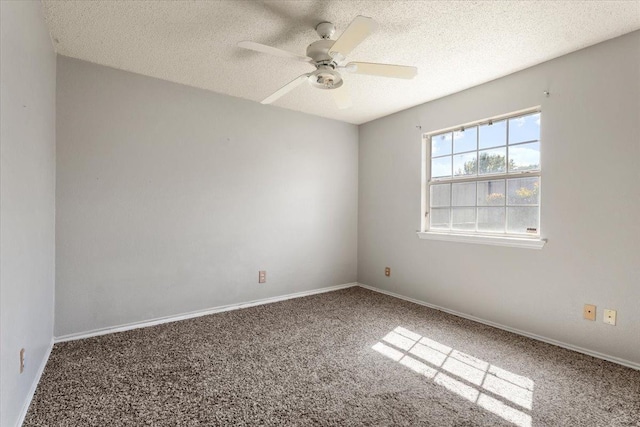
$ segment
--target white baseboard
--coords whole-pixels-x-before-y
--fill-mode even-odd
[[[104,328],[61,336],[54,338],[54,343],[76,340],[151,326],[218,313],[282,301],[357,286],[434,309],[520,335],[608,361],[635,369],[640,371],[640,364],[630,361],[601,353],[507,326],[473,316],[460,312],[388,291],[360,283],[355,282],[345,284],[316,289],[241,303],[227,305],[186,313],[126,324],[113,327]],[[41,367],[37,379],[41,375],[51,350],[50,348],[46,358]],[[36,381],[32,387],[34,392],[37,385]],[[27,403],[23,416],[29,408]]]
[[[29,409],[32,400],[51,353],[54,343],[53,338],[50,343],[43,359],[34,378],[31,386],[28,392],[26,400],[23,406],[19,415],[18,421],[16,425],[18,427],[22,426]]]
[[[635,369],[640,371],[640,364],[580,347],[535,334],[524,331],[486,320],[470,315],[415,299],[360,283],[358,283],[358,286],[380,293],[407,301],[441,311],[460,317],[510,332],[540,341],[577,352]]]
[[[111,327],[97,329],[78,333],[70,334],[54,338],[54,343],[77,340],[86,338],[147,327],[176,321],[189,319],[202,316],[261,305],[322,293],[358,286],[358,282],[344,284],[338,285],[273,297],[222,306],[186,313],[137,322]]]

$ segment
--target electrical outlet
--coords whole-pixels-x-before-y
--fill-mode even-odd
[[[584,319],[592,321],[596,320],[596,305],[586,304],[584,306],[583,315]]]
[[[25,350],[23,347],[20,351],[20,374],[22,374],[25,368]]]
[[[259,279],[258,283],[263,284],[261,283],[266,283],[266,271],[259,271]]]
[[[385,267],[385,276],[390,277],[391,273],[391,269],[389,267]]]
[[[616,318],[617,314],[616,310],[606,309],[604,309],[603,322],[607,324],[614,325],[615,327],[616,323]]]

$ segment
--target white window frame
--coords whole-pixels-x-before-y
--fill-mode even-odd
[[[444,133],[458,131],[468,127],[485,125],[495,121],[507,120],[511,119],[542,112],[540,106],[518,111],[478,121],[426,133],[422,135],[423,143],[422,157],[423,163],[422,172],[423,170],[422,210],[421,229],[418,233],[419,238],[423,239],[459,242],[536,249],[540,249],[546,244],[546,239],[542,239],[539,225],[535,235],[500,233],[486,233],[475,231],[449,230],[430,230],[430,189],[432,185],[448,183],[480,182],[494,179],[505,179],[505,192],[507,180],[515,178],[538,177],[541,184],[542,164],[538,170],[509,172],[469,176],[431,178],[431,138]],[[538,209],[541,209],[542,193],[542,183],[540,189],[538,204]],[[506,161],[507,166],[509,161],[508,154],[508,126],[507,128]],[[528,143],[533,141],[515,143],[513,146]],[[476,153],[482,151],[476,145]],[[542,144],[540,139],[540,151],[542,151]],[[451,152],[452,160],[455,153]]]

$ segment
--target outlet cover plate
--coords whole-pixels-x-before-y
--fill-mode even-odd
[[[390,277],[391,273],[391,269],[388,267],[386,267],[385,270],[385,276]]]
[[[261,283],[266,283],[266,271],[259,271],[259,282],[257,283],[263,284]]]
[[[616,310],[606,309],[604,309],[603,320],[604,323],[611,325],[616,325],[616,320],[617,314]]]
[[[584,306],[583,315],[584,319],[592,321],[596,320],[596,305],[586,304]]]

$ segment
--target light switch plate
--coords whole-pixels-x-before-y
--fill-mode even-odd
[[[604,309],[603,320],[603,322],[612,325],[616,325],[616,318],[617,314],[616,310],[606,309]]]
[[[583,315],[584,319],[594,321],[596,320],[596,305],[586,304],[585,303],[583,311]]]

